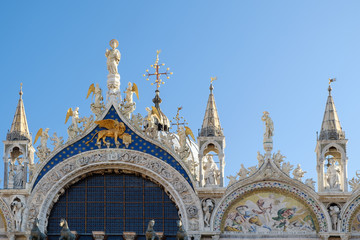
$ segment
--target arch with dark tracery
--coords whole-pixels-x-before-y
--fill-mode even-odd
[[[175,237],[177,230],[176,222],[179,218],[178,214],[178,210],[175,204],[160,185],[139,174],[128,174],[117,171],[105,171],[91,172],[87,174],[81,179],[67,188],[54,205],[51,210],[48,220],[47,232],[50,239],[59,236],[59,223],[61,218],[66,218],[71,230],[76,230],[80,236],[85,236],[92,233],[92,231],[104,231],[107,236],[118,236],[125,232],[135,232],[139,238],[143,238],[149,221],[155,219],[156,224],[154,229],[158,232],[163,232],[167,239],[171,239]]]

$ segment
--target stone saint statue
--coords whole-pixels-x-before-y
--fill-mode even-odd
[[[265,123],[266,130],[265,131],[264,135],[264,139],[271,139],[273,135],[274,129],[273,121],[272,120],[269,116],[269,112],[265,111],[263,114],[262,118],[261,118]]]
[[[334,157],[329,160],[329,166],[326,173],[326,180],[328,184],[330,189],[339,189],[340,185],[340,170],[338,166],[336,166]]]
[[[204,171],[204,177],[206,186],[213,185],[217,185],[219,181],[220,172],[217,167],[216,163],[215,163],[211,154],[207,154],[209,155],[206,155],[207,162],[205,163],[203,167]]]
[[[337,230],[338,223],[340,210],[338,206],[334,205],[335,206],[330,206],[329,210],[330,218],[331,216],[332,228],[333,230]]]
[[[22,220],[23,216],[23,210],[25,209],[24,202],[23,204],[19,198],[15,198],[11,204],[11,208],[14,218],[15,224],[15,228],[17,231],[21,231]]]
[[[117,40],[116,39],[112,39],[110,42],[111,50],[106,49],[106,51],[105,55],[107,58],[107,68],[109,72],[109,74],[118,74],[117,66],[118,66],[121,56],[121,55],[118,49],[115,48],[117,48],[119,44]]]
[[[303,180],[301,180],[304,175],[306,172],[307,171],[303,171],[301,168],[300,164],[299,163],[295,169],[294,168],[293,175],[295,180],[301,181]]]

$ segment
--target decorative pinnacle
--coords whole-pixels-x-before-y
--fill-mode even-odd
[[[330,95],[332,88],[331,87],[331,83],[336,81],[336,78],[329,78],[329,85],[328,90]]]
[[[214,89],[212,84],[213,82],[213,81],[217,80],[217,77],[211,77],[211,81],[210,88],[211,94],[213,89]]]
[[[151,65],[151,67],[155,69],[155,72],[150,74],[148,68],[146,71],[147,73],[142,75],[145,77],[147,77],[146,80],[148,81],[150,76],[156,76],[155,82],[150,84],[152,85],[156,84],[157,88],[157,90],[159,89],[160,85],[166,83],[160,79],[161,74],[162,75],[165,75],[169,80],[170,76],[168,76],[173,74],[173,72],[169,72],[170,68],[167,68],[165,72],[160,73],[159,70],[160,66],[164,66],[165,65],[164,63],[160,64],[158,64],[159,60],[159,55],[161,51],[162,50],[157,50],[157,52],[155,64]]]
[[[22,90],[22,87],[23,83],[20,83],[20,91],[19,94],[21,98],[23,94]]]

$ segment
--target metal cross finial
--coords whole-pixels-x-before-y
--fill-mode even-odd
[[[159,89],[160,85],[166,83],[160,79],[160,76],[163,75],[165,75],[169,80],[170,76],[168,76],[174,74],[171,72],[169,72],[170,68],[167,68],[165,72],[160,73],[159,70],[160,66],[164,66],[165,65],[164,63],[160,64],[158,64],[159,60],[159,55],[161,51],[162,50],[157,50],[157,54],[155,64],[150,66],[155,69],[155,72],[150,74],[148,68],[146,71],[147,73],[142,76],[147,77],[146,81],[147,80],[148,81],[150,76],[156,76],[155,82],[150,84],[152,85],[156,84],[157,88],[157,90]]]
[[[186,125],[188,124],[184,118],[182,117],[180,117],[180,110],[182,110],[182,106],[181,106],[177,108],[177,113],[175,117],[173,117],[173,119],[175,122],[176,123],[171,123],[171,125],[176,125],[178,130],[179,128],[179,126],[182,125]],[[183,120],[183,122],[179,122],[182,120]]]
[[[211,83],[212,85],[213,81],[217,80],[217,77],[211,77]]]

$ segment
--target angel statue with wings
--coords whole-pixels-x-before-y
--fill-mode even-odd
[[[69,108],[66,115],[65,124],[66,124],[69,118],[72,117],[72,122],[70,126],[69,126],[67,131],[69,136],[69,139],[67,140],[70,140],[77,136],[81,131],[81,130],[78,125],[81,122],[79,118],[79,107],[76,107],[75,110],[72,110],[72,108]]]
[[[34,144],[36,143],[40,136],[40,144],[37,148],[37,150],[36,154],[39,158],[41,162],[50,154],[50,150],[47,146],[47,142],[49,138],[49,133],[48,135],[49,128],[47,128],[44,130],[41,128],[40,128],[37,133],[35,137]]]
[[[136,103],[133,100],[133,94],[135,93],[137,97],[138,101],[139,100],[139,96],[138,89],[137,85],[134,82],[132,85],[130,81],[126,90],[124,93],[125,93],[125,97],[123,102],[121,105],[123,114],[128,118],[130,119],[130,114],[134,111],[136,107]]]
[[[94,98],[95,97],[94,101],[95,102],[90,105],[91,110],[95,115],[97,119],[101,114],[105,108],[103,101],[102,91],[98,84],[96,84],[96,86],[93,84],[91,84],[88,90],[86,100],[92,93]]]
[[[179,141],[180,147],[175,147],[175,152],[179,154],[179,155],[182,160],[186,160],[189,157],[190,153],[190,147],[188,143],[187,142],[187,138],[190,143],[190,137],[189,137],[190,135],[195,142],[195,138],[194,135],[192,131],[189,127],[185,126],[186,127],[180,126],[178,126],[177,133],[179,137]]]
[[[145,133],[149,136],[153,138],[157,137],[158,127],[155,123],[155,119],[159,121],[160,117],[160,115],[157,109],[153,106],[152,105],[151,109],[148,107],[146,107],[146,110],[148,114],[144,121],[144,123]]]

